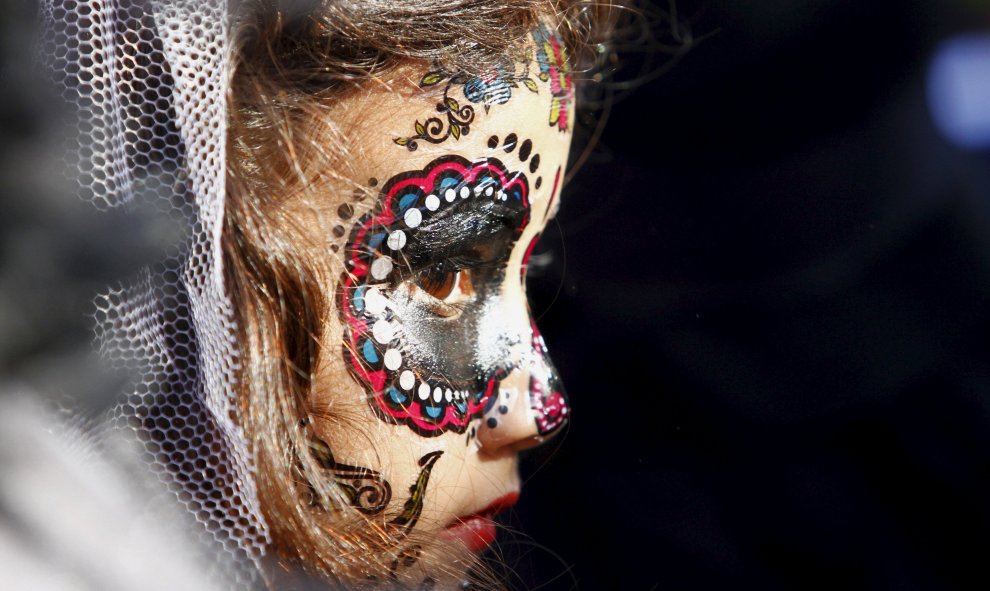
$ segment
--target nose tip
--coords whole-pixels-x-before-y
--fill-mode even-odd
[[[502,387],[488,401],[478,434],[478,442],[485,451],[519,451],[540,445],[557,434],[567,421],[570,413],[565,396],[558,380],[542,378],[532,374],[529,378],[528,388]]]
[[[560,431],[569,418],[570,412],[561,382],[549,357],[546,345],[535,323],[530,316],[528,322],[529,333],[526,340],[527,347],[510,367],[515,367],[503,375],[498,387],[491,394],[484,408],[481,426],[477,434],[478,442],[482,449],[491,452],[518,451],[536,446],[550,439]]]

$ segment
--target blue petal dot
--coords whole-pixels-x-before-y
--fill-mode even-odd
[[[370,363],[375,364],[379,362],[379,357],[378,353],[370,339],[366,339],[363,344],[362,350],[364,358]]]
[[[366,286],[361,286],[355,290],[352,299],[353,304],[355,308],[358,312],[362,312],[364,309],[364,295],[366,290]]]
[[[373,235],[368,241],[368,246],[372,249],[378,249],[379,247],[386,237],[386,233],[379,233]]]
[[[400,198],[399,203],[399,209],[403,212],[407,209],[414,204],[417,198],[417,194],[413,193],[409,193]]]
[[[404,403],[408,398],[400,392],[392,385],[389,389],[388,393],[390,397],[395,403],[400,404]]]

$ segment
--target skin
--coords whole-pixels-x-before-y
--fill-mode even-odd
[[[434,143],[419,141],[416,151],[395,143],[395,138],[409,136],[414,123],[436,115],[443,88],[421,88],[420,83],[430,64],[407,64],[388,79],[369,83],[328,109],[323,120],[314,121],[328,142],[344,139],[350,156],[334,168],[343,172],[342,177],[318,182],[319,190],[289,199],[287,206],[314,247],[313,256],[327,261],[323,281],[334,311],[339,312],[341,279],[354,229],[381,199],[378,191],[397,175],[424,170],[441,158],[459,156],[472,163],[484,158],[498,159],[507,171],[523,173],[528,183],[529,220],[498,256],[498,271],[485,275],[491,283],[475,287],[494,303],[485,322],[475,322],[465,329],[465,315],[438,318],[409,314],[410,306],[397,312],[405,331],[429,339],[430,331],[452,330],[471,342],[457,344],[471,349],[498,331],[502,347],[496,356],[510,367],[493,394],[498,400],[468,417],[465,423],[425,432],[377,412],[374,389],[355,372],[349,348],[350,328],[338,313],[331,313],[325,322],[313,393],[313,431],[332,451],[334,461],[348,467],[366,467],[381,475],[394,491],[382,515],[396,520],[411,497],[409,486],[420,481],[424,490],[415,530],[428,534],[439,533],[459,518],[480,511],[499,498],[519,491],[518,452],[543,442],[556,432],[542,428],[529,395],[534,381],[546,390],[556,385],[555,374],[532,322],[522,279],[525,255],[560,205],[559,192],[571,139],[571,130],[547,122],[553,99],[549,85],[540,81],[536,93],[520,84],[509,100],[499,104],[471,104],[457,84],[448,88],[449,96],[477,110],[468,134]],[[423,297],[421,276],[404,277],[394,291],[410,298]],[[431,466],[428,483],[424,483],[423,457],[442,452]],[[503,140],[512,133],[519,139],[511,151],[506,151]],[[475,294],[454,295],[455,304],[468,305]],[[526,139],[531,147],[524,163],[519,148]],[[529,168],[536,153],[540,156],[536,173]],[[528,65],[534,74],[540,70],[536,61]],[[494,135],[498,138],[493,149],[488,143]],[[355,200],[355,190],[366,195]]]

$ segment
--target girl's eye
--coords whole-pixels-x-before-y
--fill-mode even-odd
[[[460,277],[461,271],[455,268],[451,268],[447,265],[441,262],[422,273],[416,283],[418,287],[433,297],[439,300],[445,300],[452,294],[457,284]]]

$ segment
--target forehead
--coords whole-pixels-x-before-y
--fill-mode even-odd
[[[421,170],[439,157],[456,155],[473,162],[488,159],[499,159],[508,169],[526,175],[533,189],[533,210],[542,212],[552,198],[554,186],[565,166],[571,137],[569,124],[572,104],[569,74],[540,61],[535,50],[531,60],[519,60],[477,75],[446,72],[425,62],[404,64],[385,78],[368,83],[339,100],[313,123],[320,129],[318,136],[343,148],[336,167],[344,177],[359,185],[380,184],[407,171]]]

